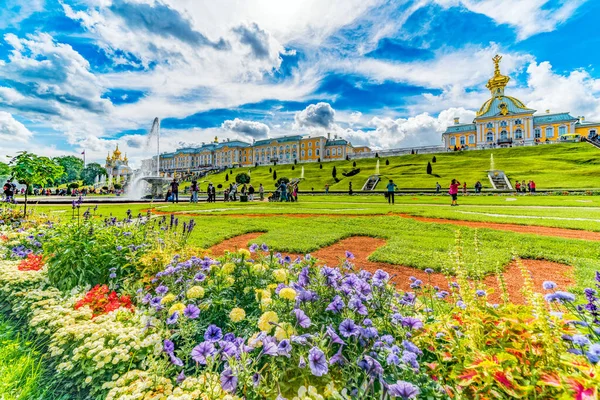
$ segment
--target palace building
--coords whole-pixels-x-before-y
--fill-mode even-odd
[[[543,143],[551,143],[581,137],[595,137],[600,131],[600,122],[586,122],[583,116],[575,118],[567,112],[552,113],[548,110],[541,114],[534,114],[538,111],[529,108],[521,101],[513,97],[505,95],[505,90],[510,78],[501,74],[499,65],[502,57],[497,54],[493,59],[495,67],[494,75],[485,86],[490,90],[491,96],[481,107],[472,123],[461,124],[458,118],[454,118],[454,125],[449,126],[441,136],[446,149],[457,149],[505,147]]]
[[[131,175],[132,175],[132,171],[128,164],[128,159],[126,155],[123,156],[117,145],[112,155],[109,153],[106,160],[105,168],[108,176],[111,177],[113,182],[128,181]]]
[[[252,144],[236,140],[219,141],[216,136],[213,143],[204,143],[197,147],[189,147],[181,148],[171,153],[164,153],[160,155],[160,170],[167,173],[178,172],[192,172],[204,169],[230,167],[237,165],[244,166],[263,165],[272,163],[285,164],[297,162],[310,162],[336,160],[341,160],[354,154],[372,152],[367,146],[355,147],[347,140],[328,134],[328,137],[320,136],[308,137],[297,135],[266,139],[254,141]]]

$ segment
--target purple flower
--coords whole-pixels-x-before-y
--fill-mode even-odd
[[[233,374],[233,372],[229,367],[221,373],[220,378],[221,386],[224,391],[232,393],[236,391],[238,380],[237,376]]]
[[[178,320],[179,313],[178,312],[174,312],[173,314],[166,319],[166,324],[170,325],[175,324]]]
[[[176,381],[179,385],[180,384],[184,381],[185,381],[186,377],[183,369],[178,375],[176,379]]]
[[[387,356],[386,361],[386,362],[388,366],[401,364],[400,363],[400,358],[396,355],[397,354],[391,353]]]
[[[195,361],[202,365],[206,365],[206,358],[215,354],[216,354],[216,350],[212,342],[203,342],[193,348],[191,352],[191,358]]]
[[[267,252],[269,250],[268,246],[264,243],[262,244],[261,245],[261,250],[265,252]]]
[[[571,293],[562,291],[555,291],[557,292],[547,294],[545,297],[546,301],[551,302],[555,301],[560,302],[571,302],[575,301],[575,295]]]
[[[423,354],[421,350],[413,343],[407,340],[403,340],[402,345],[407,351],[420,355],[422,355]]]
[[[328,373],[328,364],[324,353],[318,347],[314,347],[309,350],[308,360],[309,364],[312,374],[319,377],[324,375]]]
[[[271,356],[277,356],[278,354],[278,346],[274,338],[270,337],[267,337],[263,342],[263,348],[262,350],[264,354]]]
[[[354,254],[349,251],[346,250],[345,253],[345,257],[348,259],[353,259],[355,258]]]
[[[445,291],[440,291],[436,293],[436,295],[439,299],[443,299],[447,297],[449,294],[449,292]]]
[[[478,290],[477,289],[476,294],[478,297],[482,297],[486,295],[486,291],[484,290]]]
[[[172,353],[169,354],[169,355],[171,363],[174,365],[181,367],[184,365],[181,359],[177,357]]]
[[[160,297],[153,297],[150,301],[150,305],[154,307],[160,306],[162,298]]]
[[[142,303],[144,304],[148,304],[152,299],[152,295],[149,293],[145,295],[142,299]]]
[[[332,343],[344,345],[345,343],[337,334],[330,324],[327,329],[326,331],[327,335],[331,338],[332,342]]]
[[[585,335],[577,334],[572,336],[572,341],[574,345],[583,346],[590,344],[590,341]]]
[[[408,351],[404,351],[401,359],[403,363],[408,365],[412,367],[413,369],[417,370],[419,369],[419,365],[417,360],[417,356],[415,353]]]
[[[342,300],[340,296],[335,296],[335,297],[331,303],[327,306],[326,311],[331,311],[335,313],[339,313],[342,311],[345,306],[344,301]]]
[[[187,318],[191,319],[195,319],[198,318],[200,314],[200,310],[197,306],[193,304],[188,304],[183,311],[183,315]]]
[[[253,253],[257,251],[259,246],[257,244],[253,244],[249,247],[249,251]]]
[[[465,303],[464,302],[459,300],[456,304],[459,308],[464,309],[468,308],[467,307]]]
[[[303,310],[299,309],[296,309],[293,311],[296,317],[298,324],[303,328],[307,328],[311,326],[311,321],[309,317],[305,314]]]
[[[362,338],[366,339],[370,339],[377,338],[378,336],[378,330],[374,327],[365,327],[367,328],[360,329],[360,334]]]
[[[198,273],[194,276],[194,280],[197,282],[201,282],[205,280],[206,276],[202,273]]]
[[[261,376],[259,373],[254,373],[252,377],[253,386],[256,387],[260,384]]]
[[[403,317],[401,320],[402,325],[412,330],[417,330],[423,327],[423,324],[421,320],[415,317],[409,317],[411,316],[407,317]]]
[[[344,365],[347,361],[346,359],[342,354],[343,345],[342,347],[341,345],[337,353],[332,357],[331,357],[329,361],[330,365],[336,365],[334,364]]]
[[[367,309],[358,297],[352,297],[348,303],[348,308],[355,311],[359,314],[361,315],[365,315],[369,314]]]
[[[349,337],[358,335],[359,331],[358,327],[353,320],[349,319],[346,319],[340,324],[339,329],[341,335],[345,337]]]
[[[298,367],[302,369],[306,367],[306,362],[303,356],[301,356],[299,362]]]
[[[171,353],[173,353],[175,349],[174,343],[170,340],[169,339],[165,339],[163,343],[163,351],[168,354]]]
[[[430,274],[434,272],[434,270],[430,268],[428,268],[424,270],[425,273]]]
[[[204,335],[204,338],[206,341],[213,342],[219,341],[222,337],[222,330],[218,327],[215,325],[210,325],[207,329]]]
[[[378,361],[373,358],[369,356],[363,356],[365,357],[358,362],[359,367],[365,370],[368,374],[372,375],[379,376],[383,374],[383,369],[381,365]]]
[[[544,281],[542,285],[545,290],[552,290],[556,288],[557,286],[555,282],[551,281]]]
[[[388,393],[392,396],[396,397],[400,397],[407,400],[415,398],[421,393],[418,387],[408,382],[398,380],[396,384],[388,385]]]
[[[279,355],[285,356],[289,358],[292,349],[292,345],[288,339],[284,339],[279,343],[277,351]]]
[[[163,285],[159,285],[155,290],[156,293],[162,296],[168,292],[168,287]]]

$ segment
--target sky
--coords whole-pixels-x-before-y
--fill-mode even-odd
[[[0,162],[22,149],[49,156],[86,154],[86,162],[102,161],[116,145],[127,154],[133,167],[157,151],[147,137],[155,117],[161,118],[161,150],[172,151],[178,147],[227,138],[248,141],[293,134],[322,135],[328,132],[373,149],[439,145],[442,133],[456,116],[463,122],[471,122],[477,110],[490,95],[484,84],[493,74],[492,56],[502,54],[501,70],[512,78],[505,91],[539,112],[562,111],[600,121],[600,72],[596,67],[600,59],[600,36],[596,31],[600,0],[141,0],[0,0]]]

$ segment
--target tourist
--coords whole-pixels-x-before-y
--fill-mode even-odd
[[[353,182],[349,182],[349,195],[352,195],[353,194],[352,183]]]
[[[196,180],[195,179],[191,181],[191,188],[190,186],[191,192],[191,202],[194,203],[198,203],[198,192],[199,190],[198,185]]]
[[[452,179],[449,189],[449,192],[448,192],[451,196],[452,197],[452,201],[451,206],[458,206],[457,201],[457,197],[460,185],[462,185],[456,179]]]
[[[262,184],[262,182],[259,186],[259,192],[260,200],[263,201],[264,199],[264,188]]]
[[[475,185],[475,193],[481,193],[482,185],[480,181],[477,181]]]
[[[521,184],[521,191],[522,193],[526,193],[527,191],[527,187],[524,179]]]
[[[527,184],[527,191],[531,192],[531,182],[530,180]]]
[[[172,201],[173,196],[172,195],[172,191],[173,190],[169,189],[166,194],[165,199],[166,202]]]
[[[329,192],[329,186],[327,183],[325,186],[325,194],[328,194]]]
[[[394,184],[393,180],[389,180],[389,182],[386,188],[387,188],[387,192],[388,204],[392,204],[393,205],[395,201],[394,195],[398,185]]]
[[[286,183],[283,181],[282,181],[279,187],[279,193],[280,199],[279,197],[280,202],[286,201],[287,199],[287,194],[286,196],[287,188]]]
[[[515,185],[515,189],[517,193],[519,193],[521,189],[521,185],[519,181],[517,180]]]
[[[229,193],[230,189],[225,189],[223,193],[224,195],[224,202],[228,202],[229,200]]]
[[[211,182],[210,187],[210,193],[212,200],[212,202],[216,202],[216,189],[215,187]]]
[[[15,185],[13,184],[11,180],[7,180],[3,187],[4,200],[7,202],[11,202],[13,201]]]
[[[296,185],[298,184],[294,185],[293,190],[293,195],[294,201],[298,202],[298,185]]]
[[[534,181],[532,179],[530,182],[530,192],[534,194],[535,194],[536,190],[536,185]]]
[[[254,193],[255,191],[254,187],[250,184],[248,188],[248,193],[249,201],[253,201],[254,197]]]
[[[293,185],[292,183],[288,183],[287,188],[287,201],[289,202],[293,202],[293,195],[292,193],[293,189]]]
[[[463,184],[463,195],[466,195],[467,193],[467,185],[465,181]]]
[[[178,192],[179,184],[176,178],[174,178],[172,182],[170,184],[172,195],[172,201],[173,203],[177,202],[178,204]]]
[[[436,181],[436,193],[438,193],[439,194],[441,190],[441,186],[438,181],[437,183]]]

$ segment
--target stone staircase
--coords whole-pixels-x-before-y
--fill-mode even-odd
[[[600,149],[600,139],[594,140],[588,138],[584,138],[584,142],[585,141],[593,146],[594,146]]]
[[[505,174],[504,171],[494,170],[496,171],[488,171],[488,177],[492,185],[495,190],[512,190],[513,188]]]
[[[374,190],[380,180],[379,176],[377,175],[371,175],[367,180],[363,186],[362,190],[365,191],[370,191]]]

